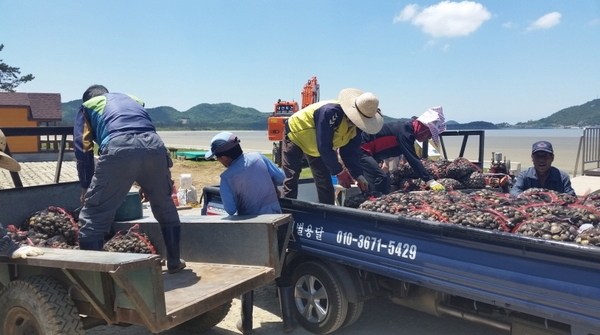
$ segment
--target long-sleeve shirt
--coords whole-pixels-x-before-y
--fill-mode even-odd
[[[535,167],[531,167],[526,170],[520,172],[513,187],[510,189],[510,196],[515,197],[522,193],[526,190],[532,188],[543,188],[562,193],[566,193],[575,196],[576,194],[571,185],[570,178],[567,174],[554,167],[550,167],[549,174],[545,181],[545,185],[541,185],[535,169]]]
[[[230,216],[236,213],[239,215],[277,214],[282,212],[276,190],[274,185],[281,185],[285,177],[284,173],[276,165],[263,155],[257,152],[252,153],[243,154],[234,160],[226,170],[221,174],[220,189],[220,193],[225,210]]]
[[[414,146],[415,139],[413,126],[411,122],[401,121],[397,121],[384,124],[381,130],[375,134],[371,134],[363,133],[361,148],[364,152],[371,156],[377,161],[382,161],[386,159],[403,155],[409,164],[419,177],[425,181],[428,181],[432,179],[431,175],[426,171],[418,156],[415,151]]]
[[[155,132],[155,128],[148,113],[144,107],[144,103],[135,96],[118,93],[108,93],[95,97],[83,103],[77,113],[74,128],[74,136],[75,156],[77,160],[77,167],[81,188],[89,188],[94,171],[94,142],[98,144],[100,153],[110,139],[124,134],[141,133],[150,131]]]

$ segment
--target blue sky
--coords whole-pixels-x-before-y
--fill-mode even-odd
[[[258,1],[224,0],[150,1],[0,0],[0,43],[5,45],[0,57],[6,64],[21,68],[21,75],[32,73],[36,79],[17,88],[19,92],[60,93],[63,102],[79,99],[89,85],[98,83],[115,92],[131,93],[145,101],[147,107],[169,106],[184,111],[200,103],[229,103],[270,113],[276,99],[300,101],[303,83],[317,75],[322,100],[336,98],[341,88],[352,87],[377,94],[383,113],[394,117],[418,116],[429,107],[443,106],[447,120],[505,122],[512,124],[545,117],[564,108],[600,98],[600,0],[557,0],[448,1],[362,1],[352,0]]]

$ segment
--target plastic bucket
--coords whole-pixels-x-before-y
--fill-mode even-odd
[[[143,210],[140,196],[138,192],[132,192],[129,192],[124,201],[116,211],[114,221],[128,221],[138,219],[143,217]]]

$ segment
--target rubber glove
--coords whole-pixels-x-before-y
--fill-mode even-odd
[[[44,254],[44,251],[40,248],[35,247],[31,246],[22,246],[15,250],[11,256],[12,259],[20,258],[25,259],[29,256],[35,256]]]
[[[356,179],[359,189],[363,192],[367,192],[369,188],[369,184],[365,177],[362,175],[361,175]]]
[[[342,172],[337,175],[338,180],[338,184],[345,188],[350,188],[353,182],[352,178],[347,170],[344,169]]]
[[[428,181],[427,183],[431,190],[436,191],[445,191],[445,187],[443,185],[436,181],[432,179],[433,180]]]

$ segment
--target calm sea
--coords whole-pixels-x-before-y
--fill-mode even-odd
[[[540,140],[545,140],[552,143],[555,151],[555,160],[553,165],[573,176],[580,138],[583,133],[583,129],[504,129],[502,130],[486,130],[484,138],[484,161],[490,161],[494,152],[501,152],[511,164],[514,170],[519,163],[523,170],[531,165],[531,147],[534,142]],[[161,131],[159,133],[166,145],[170,147],[201,149],[208,150],[210,139],[220,131]],[[241,144],[245,152],[256,151],[271,153],[273,143],[267,139],[267,131],[233,131],[241,140]],[[451,159],[459,156],[461,146],[464,138],[460,137],[444,137],[447,158]],[[478,161],[479,136],[468,136],[463,157]],[[581,168],[581,162],[577,168],[579,176]]]

